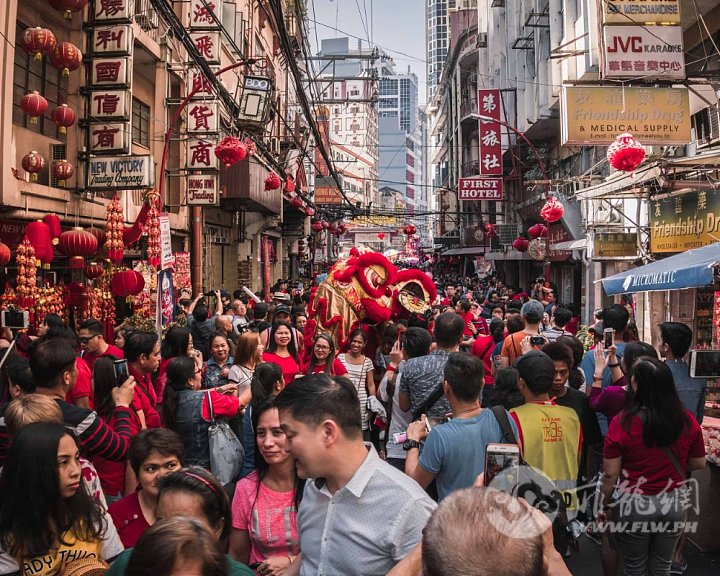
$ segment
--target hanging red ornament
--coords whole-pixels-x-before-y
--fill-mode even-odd
[[[161,258],[160,233],[160,228],[158,204],[157,200],[152,200],[152,205],[149,212],[147,223],[147,255],[148,263],[156,268],[160,268]]]
[[[56,38],[52,31],[46,28],[42,28],[38,26],[33,28],[26,28],[20,35],[18,42],[25,52],[33,56],[35,60],[42,60],[43,55],[47,56],[51,54],[57,43]]]
[[[243,142],[246,147],[247,154],[251,156],[255,155],[257,151],[257,148],[255,143],[253,139],[249,137],[248,137],[243,140]]]
[[[71,178],[74,174],[74,167],[71,163],[66,160],[61,160],[53,163],[52,169],[54,178],[58,180],[58,185],[62,187],[66,186],[66,181]]]
[[[57,215],[53,213],[54,214],[46,214],[42,220],[48,225],[53,245],[59,245],[59,237],[62,231],[60,219]]]
[[[104,246],[106,242],[106,233],[103,229],[92,227],[86,230],[94,236],[95,236],[98,242],[98,247]]]
[[[20,105],[25,115],[30,117],[30,124],[38,124],[38,117],[42,117],[47,108],[48,104],[46,99],[36,91],[30,92],[32,93],[27,94],[21,98]]]
[[[345,234],[347,231],[347,227],[344,223],[340,223],[337,228],[340,235]]]
[[[50,62],[52,66],[62,71],[63,76],[67,77],[71,71],[77,70],[80,66],[82,62],[82,53],[74,44],[67,42],[62,42],[56,46],[50,56]]]
[[[291,177],[287,176],[284,184],[283,187],[284,192],[291,193],[295,191],[295,184]]]
[[[546,252],[546,242],[540,238],[536,238],[529,243],[528,249],[528,253],[532,259],[537,261],[541,261],[545,260]]]
[[[383,240],[384,240],[385,236],[385,233],[381,233],[383,232],[377,234],[378,239]]]
[[[30,181],[37,181],[37,174],[41,171],[44,166],[45,161],[42,155],[41,155],[36,151],[31,151],[22,158],[21,164],[23,169],[30,174]]]
[[[642,163],[645,158],[646,153],[644,148],[632,134],[628,133],[623,133],[616,137],[615,141],[608,147],[607,154],[608,161],[612,167],[618,170],[626,172],[632,172]]]
[[[247,156],[247,148],[245,144],[237,138],[231,136],[227,136],[220,141],[216,146],[214,152],[217,158],[221,160],[224,163],[226,167],[229,167],[237,162],[241,161]]]
[[[0,267],[4,267],[8,265],[11,259],[11,251],[8,245],[0,241]]]
[[[93,234],[78,227],[62,233],[60,237],[60,251],[64,254],[70,257],[70,268],[84,268],[85,263],[84,258],[94,255],[98,247],[97,239]]]
[[[519,252],[527,252],[529,245],[529,241],[523,237],[517,237],[512,244],[513,248]]]
[[[546,226],[542,224],[538,223],[530,227],[528,230],[529,235],[534,239],[537,238],[542,238],[547,237],[547,233],[548,231]]]
[[[492,238],[497,236],[497,234],[496,225],[491,223],[487,223],[484,225],[485,231],[485,237],[488,238]]]
[[[306,215],[311,217],[315,215],[315,210],[314,208],[310,206],[306,206],[305,209],[305,213]]]
[[[85,266],[84,273],[85,277],[90,280],[94,280],[102,276],[105,272],[104,267],[100,264],[96,262],[90,262]]]
[[[303,200],[298,196],[296,195],[291,198],[289,202],[293,207],[298,209],[302,207],[304,203],[303,204]]]
[[[403,229],[403,233],[408,236],[411,236],[415,234],[417,230],[415,226],[411,224],[406,226]]]
[[[52,262],[54,255],[50,230],[49,226],[40,220],[28,223],[25,233],[25,238],[32,244],[36,257],[44,267],[49,267],[50,262]]]
[[[555,197],[550,197],[542,208],[540,212],[541,217],[548,223],[556,222],[562,218],[564,213],[564,207],[560,201]]]
[[[50,5],[57,10],[64,12],[64,18],[71,19],[73,11],[74,12],[82,11],[87,4],[89,0],[49,0]]]
[[[325,220],[322,220],[323,228],[327,230],[328,230],[332,227],[331,223]]]
[[[124,223],[124,218],[123,211],[116,194],[106,208],[106,224],[105,228],[106,240],[105,244],[108,259],[115,264],[119,264],[123,258],[125,244],[123,239]]]
[[[316,221],[311,224],[311,229],[315,232],[321,232],[324,228],[322,221]]]
[[[125,270],[114,274],[111,281],[111,289],[113,296],[122,297],[134,296],[140,293],[144,289],[145,283],[144,277],[139,272],[132,270]]]
[[[63,134],[67,133],[67,128],[73,125],[76,120],[76,113],[66,104],[62,104],[54,109],[51,114],[51,118],[58,127],[58,133]]]
[[[282,183],[278,175],[274,172],[270,172],[266,178],[264,183],[264,187],[266,191],[278,189]]]

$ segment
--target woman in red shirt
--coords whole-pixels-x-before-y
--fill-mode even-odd
[[[282,370],[285,385],[289,385],[297,375],[303,372],[303,367],[302,362],[298,354],[297,345],[294,336],[294,332],[290,323],[286,321],[283,320],[275,322],[270,333],[268,346],[262,357],[264,362],[271,362],[279,365]]]
[[[334,341],[329,334],[321,333],[316,336],[314,341],[311,356],[305,374],[323,373],[329,376],[345,376],[348,372],[344,365],[340,360],[336,358],[336,350]]]

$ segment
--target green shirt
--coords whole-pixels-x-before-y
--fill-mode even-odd
[[[106,574],[106,576],[124,576],[132,552],[132,548],[126,550],[121,554],[117,558],[112,564]],[[245,565],[234,560],[230,556],[226,556],[229,570],[228,573],[229,576],[255,576],[255,573]]]

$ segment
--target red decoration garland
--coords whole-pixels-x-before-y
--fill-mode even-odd
[[[517,237],[512,244],[513,248],[519,252],[523,252],[523,253],[527,251],[529,246],[529,241],[522,237]]]

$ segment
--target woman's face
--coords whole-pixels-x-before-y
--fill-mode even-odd
[[[115,346],[121,349],[125,348],[124,347],[125,339],[124,334],[122,331],[117,333],[115,340]]]
[[[289,328],[285,326],[280,326],[276,329],[274,338],[277,346],[283,347],[288,346],[291,339],[291,334]]]
[[[323,338],[318,338],[315,342],[313,349],[316,359],[322,362],[326,361],[330,353],[331,347],[327,340]]]
[[[289,453],[285,451],[285,434],[280,425],[278,413],[277,409],[273,408],[263,412],[258,420],[258,424],[256,430],[256,441],[258,449],[263,458],[269,465],[278,464],[285,461],[289,457]]]
[[[261,340],[258,337],[258,342],[257,347],[255,353],[255,361],[260,360],[265,349],[263,344]]]
[[[66,434],[61,438],[58,446],[57,459],[59,486],[59,491],[62,498],[69,498],[75,495],[80,488],[81,474],[80,454],[76,443],[72,437]]]
[[[349,344],[349,348],[350,352],[354,355],[359,355],[362,353],[365,346],[365,341],[363,337],[359,335],[355,335],[357,336],[353,337]]]
[[[192,377],[188,381],[188,388],[195,390],[200,390],[202,386],[202,371],[203,373],[202,367],[195,366],[195,371]]]
[[[212,526],[203,511],[202,500],[199,495],[181,490],[167,490],[160,495],[156,510],[156,520],[161,520],[180,516],[184,516],[194,518],[201,522],[217,536],[218,538],[222,532],[223,526]]]
[[[141,464],[138,475],[138,481],[143,491],[152,498],[157,498],[158,494],[156,483],[158,479],[174,471],[178,470],[181,466],[177,456],[171,455],[164,455],[154,449],[147,458]]]
[[[307,318],[303,315],[298,315],[295,320],[295,326],[298,331],[302,333],[307,322]]]
[[[220,337],[216,337],[212,343],[211,352],[213,357],[218,364],[224,364],[227,359],[229,355],[229,347],[228,343],[225,339]]]

